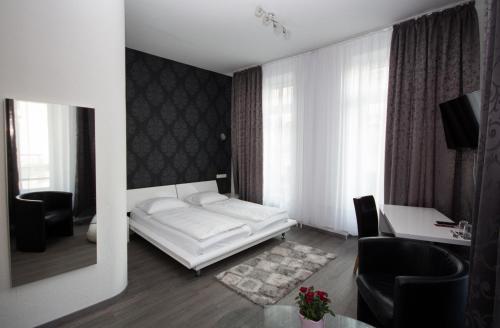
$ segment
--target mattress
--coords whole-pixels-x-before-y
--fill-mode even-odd
[[[182,249],[194,255],[200,255],[214,250],[220,247],[224,247],[238,240],[246,238],[251,234],[251,230],[248,226],[240,224],[238,227],[224,232],[218,233],[202,240],[198,240],[189,235],[170,226],[162,223],[138,208],[135,208],[131,213],[130,219],[132,224],[142,226],[161,234],[163,238],[176,245]],[[169,214],[162,213],[163,217]],[[196,215],[197,211],[193,211]],[[194,208],[187,208],[191,210]]]

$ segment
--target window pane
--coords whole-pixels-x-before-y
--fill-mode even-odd
[[[22,101],[16,101],[15,117],[18,160],[20,186],[21,192],[44,189],[51,187],[50,186],[49,151],[47,105],[42,103],[37,103]]]

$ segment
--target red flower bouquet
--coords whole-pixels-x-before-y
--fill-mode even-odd
[[[299,290],[299,295],[295,298],[299,307],[299,311],[302,316],[306,319],[313,321],[319,321],[328,313],[335,317],[334,312],[330,309],[330,305],[331,301],[328,297],[328,295],[326,292],[319,290],[315,291],[313,286],[309,287],[301,287]]]

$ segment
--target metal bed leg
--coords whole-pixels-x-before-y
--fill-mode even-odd
[[[282,233],[281,235],[281,239],[284,240],[285,240],[285,234],[287,233]]]
[[[201,275],[201,270],[195,270],[195,275],[196,277],[200,277]]]

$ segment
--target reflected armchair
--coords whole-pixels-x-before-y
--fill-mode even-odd
[[[37,192],[27,193],[17,196],[15,202],[15,226],[16,246],[17,250],[28,252],[45,252],[47,235],[68,236],[73,236],[73,226],[72,193],[67,192],[45,191],[43,192]]]

